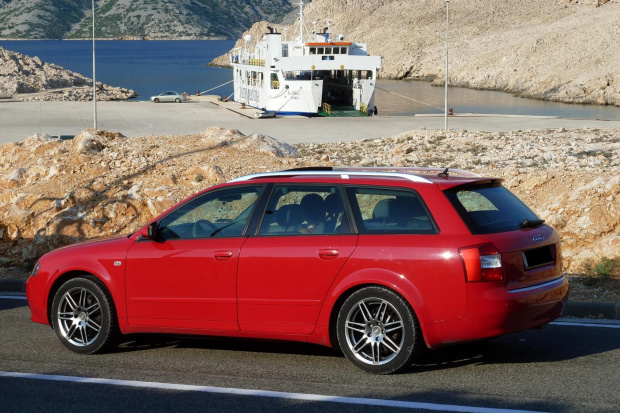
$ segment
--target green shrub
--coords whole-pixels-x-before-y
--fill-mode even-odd
[[[620,261],[617,259],[610,259],[606,257],[602,257],[599,261],[591,270],[591,272],[598,276],[602,278],[610,278],[616,268],[620,265]]]

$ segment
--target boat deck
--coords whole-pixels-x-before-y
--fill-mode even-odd
[[[328,113],[324,110],[322,110],[317,114],[322,117],[367,117],[368,115],[360,111],[356,110],[351,106],[338,106],[332,105]]]

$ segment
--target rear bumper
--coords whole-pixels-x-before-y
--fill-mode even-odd
[[[427,346],[431,348],[454,343],[477,340],[540,327],[560,317],[564,310],[568,297],[569,287],[567,277],[563,276],[555,280],[531,287],[508,291],[502,286],[481,283],[468,285],[467,294],[467,310],[463,316],[455,319],[426,323],[421,326]]]

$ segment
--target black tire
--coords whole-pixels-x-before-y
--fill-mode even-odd
[[[181,100],[178,98],[176,98],[175,101],[177,103],[181,103]]]
[[[337,337],[340,348],[349,361],[362,370],[374,374],[388,374],[396,372],[403,368],[410,366],[421,351],[423,342],[418,320],[408,303],[401,296],[386,288],[373,286],[363,288],[352,294],[343,304],[339,311],[337,322]]]
[[[154,101],[155,103],[159,103],[161,101],[157,98],[155,98]]]
[[[51,318],[53,327],[62,344],[76,353],[87,354],[102,352],[111,345],[117,334],[118,328],[116,312],[111,297],[105,288],[97,281],[90,278],[82,277],[72,279],[64,283],[55,294],[51,309]]]

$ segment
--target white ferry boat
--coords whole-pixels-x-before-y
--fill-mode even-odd
[[[304,34],[303,9],[304,5],[300,0],[299,29],[297,37],[289,42],[276,30],[270,27],[268,32],[261,41],[257,41],[254,52],[250,53],[246,47],[234,49],[230,56],[234,74],[234,101],[263,110],[268,114],[318,116],[348,116],[376,114],[375,91],[377,72],[381,68],[382,56],[368,56],[366,43],[353,43],[345,41],[344,35],[340,34],[333,38],[329,32],[330,24],[318,32],[315,28],[306,40]],[[245,42],[251,41],[251,37],[246,34]]]

